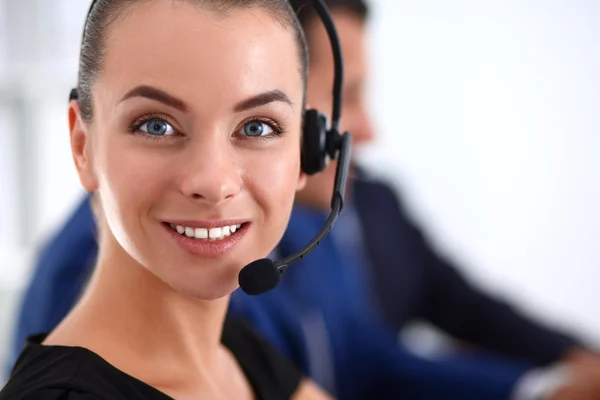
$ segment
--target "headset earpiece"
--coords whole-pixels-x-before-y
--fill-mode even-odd
[[[302,143],[301,164],[303,172],[310,175],[323,171],[328,164],[329,160],[327,149],[327,117],[322,113],[314,109],[305,110]]]

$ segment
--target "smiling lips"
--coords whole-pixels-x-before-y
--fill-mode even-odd
[[[237,221],[226,221],[218,222],[214,221],[201,223],[192,221],[174,221],[172,222],[163,222],[162,225],[179,246],[195,255],[205,257],[218,257],[223,255],[234,249],[236,245],[245,235],[251,225],[249,222]]]
[[[215,241],[222,240],[233,235],[236,231],[242,227],[242,224],[232,225],[228,225],[220,227],[208,228],[196,228],[173,224],[169,224],[170,228],[183,236],[200,240],[204,240]]]

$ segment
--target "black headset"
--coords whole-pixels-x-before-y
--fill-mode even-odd
[[[326,29],[332,48],[334,59],[334,76],[332,122],[329,127],[326,115],[318,110],[312,109],[305,110],[304,114],[301,157],[301,167],[303,172],[309,175],[313,175],[325,169],[331,159],[338,159],[330,215],[322,228],[310,242],[297,252],[281,260],[274,262],[266,258],[257,260],[245,266],[239,274],[239,285],[247,294],[255,295],[264,293],[274,288],[279,284],[281,277],[288,267],[302,259],[316,248],[331,229],[343,207],[347,179],[350,162],[352,139],[348,132],[341,134],[338,129],[341,111],[343,75],[343,59],[340,42],[334,22],[326,5],[323,0],[310,0]],[[98,0],[94,0],[91,4],[87,15],[83,33],[85,35],[90,15]],[[78,100],[78,89],[71,89],[70,100]]]

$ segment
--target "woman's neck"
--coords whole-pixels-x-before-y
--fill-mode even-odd
[[[73,345],[87,348],[97,353],[114,366],[146,382],[153,382],[154,386],[177,386],[189,381],[192,376],[197,383],[199,376],[211,377],[219,374],[221,367],[225,372],[230,366],[231,358],[221,344],[222,329],[228,305],[228,297],[212,301],[203,301],[190,298],[175,291],[129,256],[116,242],[102,247],[96,271],[84,296],[72,312],[47,339],[46,344]],[[175,377],[179,382],[160,381]]]

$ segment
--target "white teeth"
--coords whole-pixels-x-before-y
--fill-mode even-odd
[[[222,237],[222,228],[211,228],[209,231],[209,238],[212,239],[218,239]]]
[[[195,231],[195,238],[198,239],[207,239],[208,237],[208,230],[205,228],[196,228]]]
[[[241,228],[242,224],[220,227],[208,229],[206,228],[196,228],[181,226],[179,225],[169,224],[169,226],[180,234],[188,237],[197,239],[204,240],[210,239],[212,241],[221,240],[230,236],[234,233]]]

